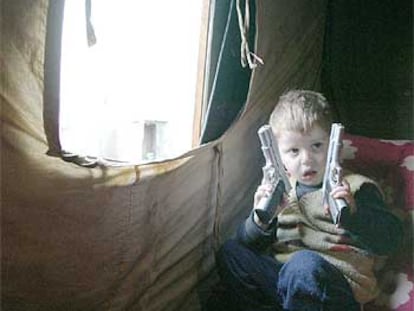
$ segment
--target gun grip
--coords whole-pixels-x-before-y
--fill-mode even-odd
[[[343,199],[333,199],[332,198],[331,203],[333,206],[330,205],[330,211],[332,219],[334,223],[335,224],[339,224],[341,219],[342,210],[346,208],[348,206],[345,200]]]
[[[255,211],[260,221],[265,224],[269,224],[273,218],[277,208],[280,204],[282,200],[283,195],[285,191],[285,187],[284,182],[280,180],[274,190],[270,196],[262,199],[261,200],[258,205],[255,209]]]

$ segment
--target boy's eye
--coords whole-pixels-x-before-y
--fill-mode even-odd
[[[299,153],[299,149],[297,148],[293,148],[289,150],[289,154],[290,153],[294,155],[298,154]]]
[[[318,150],[322,148],[323,144],[324,143],[319,142],[318,143],[314,143],[312,146],[314,150]]]

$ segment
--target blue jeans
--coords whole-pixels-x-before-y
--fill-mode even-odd
[[[234,310],[253,311],[269,310],[310,311],[334,310],[339,311],[360,311],[360,305],[355,301],[351,288],[341,272],[315,252],[307,250],[297,251],[287,263],[283,264],[275,260],[273,256],[262,254],[246,246],[235,240],[229,240],[221,248],[217,257],[218,270],[223,284],[228,294],[226,298],[233,304],[238,306]]]

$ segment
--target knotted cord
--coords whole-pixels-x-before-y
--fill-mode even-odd
[[[250,69],[257,67],[257,63],[264,64],[264,62],[259,56],[254,53],[250,51],[248,39],[250,19],[250,15],[249,0],[245,0],[244,15],[244,20],[243,18],[243,14],[242,12],[240,0],[236,0],[236,7],[241,37],[241,63],[243,67],[249,66]]]

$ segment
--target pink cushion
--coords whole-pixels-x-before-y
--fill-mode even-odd
[[[414,215],[414,141],[400,141],[396,140],[390,141],[347,134],[344,135],[343,166],[372,178],[378,182],[382,189],[389,207],[404,220],[407,229],[405,242],[399,253],[389,259],[379,274],[379,278],[382,291],[377,299],[365,306],[365,311],[387,311],[391,310],[406,311],[414,310],[414,292],[412,234]]]

